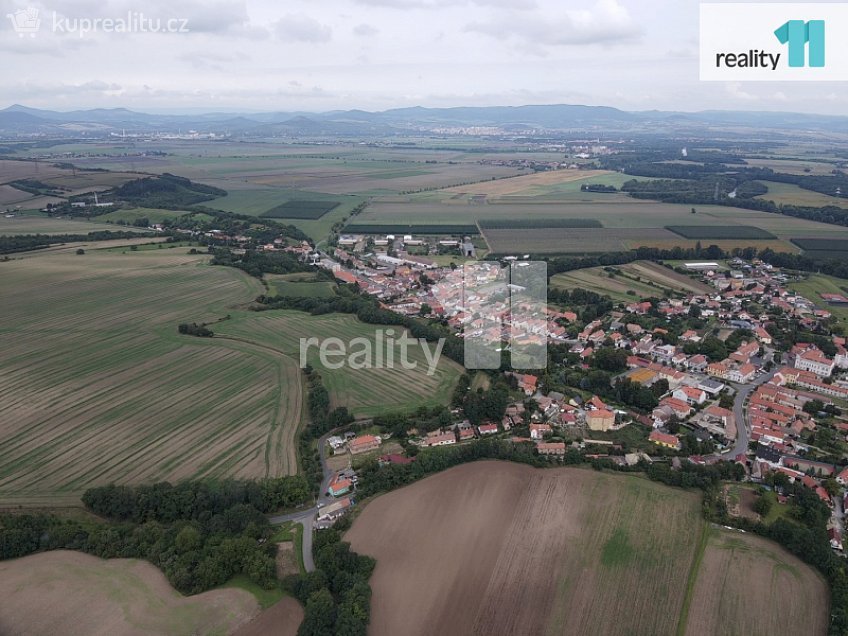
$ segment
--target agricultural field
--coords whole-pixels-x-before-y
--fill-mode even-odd
[[[501,462],[476,462],[451,469],[370,501],[346,535],[355,551],[375,557],[370,634],[493,633],[530,634],[645,634],[726,633],[708,628],[717,618],[704,613],[713,601],[699,591],[691,598],[691,587],[707,584],[709,595],[724,595],[710,566],[715,560],[709,551],[702,560],[697,557],[707,546],[699,496],[636,477],[569,468],[540,470]],[[755,578],[769,568],[749,569],[732,561],[727,564],[727,575],[741,589],[757,588],[766,597],[756,602],[748,620],[755,621],[787,595],[826,595],[826,588],[808,566],[794,562],[798,575],[778,579],[786,589],[776,590],[771,581]],[[825,633],[827,606],[818,600],[810,604],[808,623],[799,623],[798,602],[792,600],[789,611],[781,613],[786,633]],[[758,546],[767,556],[787,557],[778,546],[764,542]],[[818,585],[802,590],[811,580]]]
[[[329,298],[335,295],[336,284],[330,281],[318,280],[315,276],[299,274],[266,274],[264,278],[269,283],[270,289],[277,296]]]
[[[758,227],[739,225],[726,226],[675,225],[666,227],[666,229],[687,239],[696,240],[724,240],[729,239],[752,240],[767,240],[777,238],[772,234]]]
[[[837,166],[836,162],[832,162],[815,161],[791,158],[784,158],[777,157],[773,158],[745,158],[744,160],[748,166],[758,168],[770,168],[776,172],[788,174],[799,175],[809,174],[812,175],[829,175]]]
[[[422,405],[446,404],[450,399],[455,384],[461,372],[461,367],[443,355],[432,377],[427,375],[427,361],[421,347],[409,346],[409,359],[418,366],[414,369],[400,369],[400,348],[395,344],[394,351],[395,368],[354,369],[346,367],[336,369],[324,368],[318,356],[318,346],[309,347],[307,361],[321,373],[330,394],[332,407],[346,406],[357,416],[367,417],[391,411],[412,410]],[[300,340],[315,337],[321,341],[333,337],[340,338],[345,344],[356,338],[366,338],[371,344],[375,342],[377,330],[393,330],[395,341],[400,337],[401,328],[384,325],[370,325],[361,322],[351,315],[335,314],[315,316],[300,311],[275,310],[262,312],[232,312],[232,319],[218,324],[214,328],[216,335],[238,338],[238,342],[250,342],[289,357],[297,363],[300,357]]]
[[[794,184],[768,181],[759,181],[768,188],[768,192],[754,198],[770,200],[779,205],[788,205],[818,207],[835,206],[848,208],[848,199],[828,195],[804,189]]]
[[[822,274],[809,274],[802,280],[790,282],[789,287],[815,304],[819,309],[823,309],[832,313],[847,330],[848,328],[848,305],[830,304],[822,298],[820,294],[836,294],[848,296],[846,281]]]
[[[637,299],[668,296],[668,290],[683,294],[692,293],[706,293],[710,291],[709,287],[691,278],[675,272],[655,263],[644,261],[639,261],[632,263],[613,267],[614,272],[609,272],[603,267],[591,268],[556,274],[550,279],[553,288],[572,289],[579,288],[610,296],[614,300],[622,302],[632,302]]]
[[[226,184],[228,191],[227,195],[209,202],[209,206],[222,210],[259,217],[288,200],[294,199],[304,201],[332,201],[339,204],[319,218],[313,219],[300,218],[282,221],[295,225],[316,241],[325,240],[334,224],[348,217],[353,209],[365,200],[361,197],[349,195],[328,195],[323,193],[271,188],[243,187],[232,188],[231,184]]]
[[[240,589],[219,589],[184,598],[169,583],[161,571],[147,561],[132,559],[105,560],[79,552],[62,550],[36,554],[17,559],[0,562],[0,593],[4,600],[0,614],[0,634],[47,634],[70,633],[106,636],[113,634],[167,634],[177,636],[190,636],[196,634],[227,634],[259,615],[259,606],[252,595]],[[292,613],[291,620],[295,620],[299,621],[296,613]]]
[[[128,228],[120,228],[112,224],[79,219],[63,218],[52,218],[45,215],[29,213],[25,214],[17,214],[12,218],[6,218],[0,215],[0,236],[5,236],[32,234],[87,234],[94,231],[124,231]],[[147,232],[147,228],[132,228],[132,231]]]
[[[711,529],[692,593],[685,634],[695,636],[702,634],[771,634],[775,633],[798,634],[826,634],[828,625],[829,593],[827,582],[815,571],[784,549],[760,537],[752,535]]]
[[[339,203],[334,201],[310,200],[290,200],[269,210],[262,215],[264,217],[290,219],[305,219],[314,220],[319,219],[339,205]]]
[[[163,221],[176,219],[187,214],[191,214],[195,220],[209,220],[213,218],[206,214],[202,213],[187,211],[168,210],[152,208],[122,208],[97,217],[97,221],[106,221],[114,223],[120,221],[130,224],[140,219],[147,218],[151,224],[161,224]]]
[[[722,239],[700,239],[725,249],[751,246],[751,240],[744,234],[775,235],[773,239],[757,239],[757,247],[797,253],[799,249],[789,241],[794,238],[837,237],[848,238],[848,227],[830,225],[782,215],[720,206],[696,206],[696,214],[691,213],[692,206],[631,200],[600,203],[501,203],[473,204],[466,202],[401,202],[375,201],[356,218],[355,224],[454,224],[483,222],[487,226],[520,222],[534,227],[510,229],[482,229],[486,240],[494,253],[581,253],[629,249],[646,246],[668,249],[675,247],[694,247],[698,239],[689,239],[669,231],[666,227],[687,225],[708,227],[713,235],[729,236]],[[603,228],[541,228],[543,224],[555,224],[584,219],[597,220]]]
[[[0,300],[5,308],[0,338],[5,360],[0,371],[0,402],[4,416],[0,431],[0,503],[75,504],[82,491],[94,485],[223,476],[256,477],[296,472],[295,433],[301,422],[303,389],[297,361],[255,344],[178,335],[176,326],[182,322],[213,322],[264,291],[258,281],[235,269],[207,265],[208,255],[189,255],[187,248],[111,251],[90,245],[82,257],[75,254],[74,246],[53,252],[39,251],[1,264]]]
[[[554,191],[558,186],[574,182],[589,183],[601,183],[608,185],[602,178],[615,173],[603,170],[556,170],[550,171],[537,172],[489,182],[445,188],[444,192],[458,193],[466,195],[485,195],[491,197],[495,197],[518,194],[526,196]]]
[[[793,243],[802,249],[804,254],[814,258],[823,259],[836,259],[841,260],[848,257],[848,238],[802,238],[800,239],[793,239]]]

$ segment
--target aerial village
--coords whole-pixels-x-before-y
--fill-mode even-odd
[[[656,461],[708,463],[731,460],[743,465],[752,482],[765,483],[775,472],[808,486],[834,510],[833,548],[841,550],[842,486],[848,485],[848,470],[835,461],[848,437],[848,419],[841,414],[848,401],[848,355],[845,338],[830,331],[831,313],[788,288],[789,277],[777,268],[757,260],[676,264],[676,269],[710,286],[711,292],[614,304],[611,310],[584,323],[577,311],[551,303],[540,313],[516,312],[504,296],[480,291],[497,280],[500,264],[478,263],[473,267],[441,266],[426,257],[370,255],[337,247],[332,256],[324,253],[317,264],[331,271],[339,282],[355,285],[379,299],[384,307],[403,314],[440,318],[460,336],[520,342],[541,338],[562,354],[559,378],[572,371],[591,373],[597,358],[614,359],[612,382],[651,391],[657,402],[638,405],[586,390],[585,374],[578,392],[544,384],[553,370],[503,372],[517,396],[499,421],[472,422],[455,408],[453,424],[409,438],[421,448],[460,444],[494,435],[534,445],[539,455],[560,462],[570,449],[625,465]],[[388,463],[415,461],[396,448],[390,453],[377,435],[333,439],[331,453],[353,457],[367,451]],[[354,471],[341,472],[328,494],[346,496],[355,489]],[[819,305],[848,304],[848,297],[828,295],[819,299]],[[633,444],[633,429],[643,431],[644,444]],[[513,257],[504,263],[515,267],[522,259]]]

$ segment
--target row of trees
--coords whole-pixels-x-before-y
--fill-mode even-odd
[[[125,231],[96,231],[85,234],[67,234],[53,235],[35,234],[12,236],[0,236],[0,254],[8,254],[45,248],[51,245],[79,242],[89,242],[119,239],[144,238],[149,238],[149,235]]]

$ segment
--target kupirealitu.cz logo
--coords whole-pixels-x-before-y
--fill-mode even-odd
[[[726,4],[705,3],[701,5],[700,44],[700,79],[705,80],[765,81],[809,80],[822,81],[848,81],[848,5],[815,3],[767,4],[740,3]]]

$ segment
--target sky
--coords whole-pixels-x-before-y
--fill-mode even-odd
[[[848,113],[848,86],[843,82],[808,82],[800,92],[791,84],[775,82],[701,82],[698,78],[698,2],[694,0],[314,0],[307,2],[260,0],[0,0],[0,108],[16,103],[55,110],[123,107],[146,112],[213,112],[322,111],[356,108],[375,111],[415,105],[434,107],[569,103],[612,106],[626,110],[770,110],[839,114]],[[174,33],[79,32],[73,25],[84,19],[126,19],[131,12],[166,27],[170,19]],[[36,36],[16,33],[8,15],[24,9],[37,9],[40,22]]]

